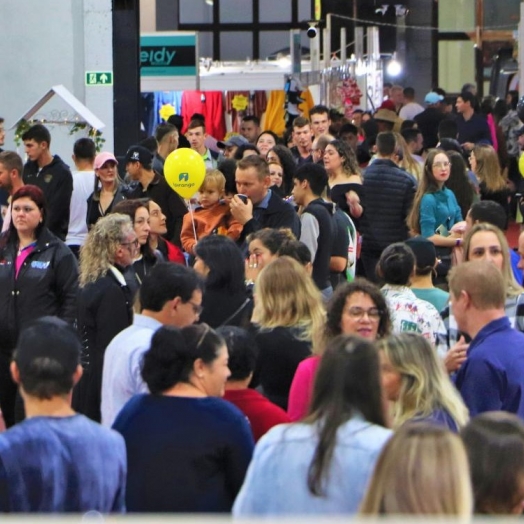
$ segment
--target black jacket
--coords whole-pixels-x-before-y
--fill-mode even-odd
[[[255,335],[258,351],[257,365],[255,371],[254,386],[259,382],[265,396],[283,409],[287,410],[289,392],[297,368],[300,362],[311,355],[311,342],[300,337],[300,331],[293,327],[275,327],[270,329],[258,329]]]
[[[261,209],[257,210],[255,205],[254,213],[259,215],[259,219],[253,218],[244,225],[239,241],[239,243],[243,243],[249,234],[264,228],[290,228],[297,239],[300,237],[300,220],[292,205],[282,200],[279,196],[272,192],[266,209]]]
[[[106,348],[114,337],[132,323],[132,297],[128,286],[122,286],[113,273],[109,270],[106,275],[80,289],[78,296],[78,326],[83,342],[83,348],[82,363],[84,367],[84,374],[74,390],[73,403],[74,409],[96,421],[100,421],[101,388],[102,382],[103,360]]]
[[[98,219],[111,213],[114,207],[120,202],[126,199],[126,193],[128,189],[127,185],[120,184],[115,193],[111,203],[102,215],[99,204],[99,198],[95,198],[95,192],[91,193],[87,200],[87,209],[86,222],[89,229],[98,221]]]
[[[423,140],[424,148],[427,149],[436,147],[438,140],[438,128],[441,121],[446,117],[444,113],[437,108],[429,106],[423,112],[416,115],[414,119],[423,136]]]
[[[49,230],[60,239],[65,241],[67,235],[69,222],[71,196],[73,188],[73,181],[71,172],[68,166],[62,161],[58,155],[54,155],[51,163],[44,167],[40,171],[37,163],[33,161],[28,161],[24,167],[23,177],[24,183],[38,186],[44,193],[47,203],[48,214],[46,223]]]
[[[320,197],[309,203],[304,209],[302,215],[302,224],[301,239],[311,250],[311,243],[316,243],[316,252],[313,261],[313,268],[312,277],[315,283],[320,290],[324,290],[330,286],[330,271],[329,269],[335,235],[335,220],[333,217],[335,207],[333,203],[324,202]],[[313,215],[318,225],[318,234],[315,239],[311,237],[316,233],[315,229],[306,228],[305,222],[307,214]]]
[[[248,328],[249,326],[253,309],[253,301],[245,291],[234,293],[233,294],[223,289],[205,289],[202,304],[203,310],[200,316],[200,322],[206,323],[215,329],[223,325],[230,325]]]
[[[416,189],[416,182],[413,176],[398,167],[391,160],[377,159],[365,169],[363,185],[366,197],[366,206],[360,222],[362,237],[362,252],[378,255],[389,245],[395,242],[402,242],[408,238],[408,228],[406,224],[406,218],[411,209]]]
[[[76,258],[68,247],[45,227],[37,240],[35,248],[28,256],[21,268],[18,276],[15,280],[15,264],[17,252],[17,241],[7,240],[7,232],[0,236],[0,273],[0,352],[10,355],[14,347],[21,328],[30,321],[46,315],[57,316],[71,323],[76,321],[78,278],[78,268]]]

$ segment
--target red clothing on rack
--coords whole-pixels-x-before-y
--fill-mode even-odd
[[[225,117],[224,112],[223,93],[220,91],[185,91],[182,96],[181,111],[184,118],[184,124],[183,134],[187,131],[191,116],[195,113],[203,114],[205,118],[206,133],[212,136],[218,140],[222,140],[226,133]]]

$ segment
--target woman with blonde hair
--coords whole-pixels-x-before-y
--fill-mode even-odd
[[[74,390],[73,408],[95,420],[100,421],[101,386],[104,354],[109,342],[120,332],[132,323],[132,295],[124,277],[125,268],[131,265],[138,250],[138,241],[130,217],[120,214],[110,214],[99,219],[88,234],[86,241],[80,251],[80,289],[78,297],[78,326],[83,342],[82,362],[84,369],[84,374]]]
[[[468,520],[472,515],[473,499],[467,456],[463,445],[459,437],[451,432],[436,425],[422,424],[406,424],[396,432],[383,449],[376,465],[375,470],[360,509],[360,515],[368,516],[373,515],[444,515]]]
[[[420,181],[423,173],[423,169],[421,164],[416,161],[409,149],[406,141],[401,133],[395,132],[394,133],[396,140],[396,147],[397,155],[399,158],[399,167],[400,167],[415,177],[417,181]]]
[[[94,166],[95,173],[94,186],[94,190],[87,200],[87,212],[86,221],[89,229],[96,223],[98,219],[112,212],[115,205],[126,198],[127,187],[122,182],[119,176],[117,167],[118,163],[115,156],[109,152],[101,152],[95,157]]]
[[[399,427],[409,421],[426,421],[436,423],[456,432],[468,422],[468,411],[459,394],[453,386],[434,350],[426,339],[414,333],[403,333],[398,335],[392,335],[378,342],[378,346],[381,363],[382,386],[386,398],[394,404],[394,426]]]
[[[264,393],[270,400],[284,409],[287,409],[289,391],[294,374],[299,363],[311,354],[312,347],[321,344],[325,318],[325,313],[320,292],[302,265],[291,257],[281,256],[263,268],[257,280],[254,292],[255,302],[252,321],[257,327],[256,339],[259,350],[259,355],[255,374]]]
[[[507,240],[503,232],[497,227],[489,223],[484,222],[475,224],[468,233],[464,240],[464,261],[475,260],[481,259],[486,257],[496,265],[502,273],[506,287],[506,292],[507,296],[517,296],[523,293],[524,289],[516,282],[511,266],[511,262]]]
[[[472,170],[479,180],[480,192],[481,200],[491,200],[500,204],[505,209],[507,217],[509,214],[509,198],[510,192],[502,172],[498,156],[496,151],[491,145],[485,144],[476,144],[470,155],[469,161]]]

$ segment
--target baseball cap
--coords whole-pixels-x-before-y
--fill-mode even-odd
[[[434,244],[432,242],[421,236],[416,236],[405,241],[405,244],[411,248],[415,255],[417,268],[422,269],[435,266],[436,252]]]
[[[126,153],[125,160],[126,164],[129,162],[140,162],[142,165],[147,166],[151,164],[153,157],[152,153],[146,148],[138,145],[135,145],[130,147]]]
[[[21,331],[14,355],[14,359],[23,377],[24,371],[29,368],[35,360],[42,358],[49,359],[56,362],[63,367],[65,372],[74,373],[80,362],[81,348],[82,348],[79,336],[72,326],[57,317],[47,316],[39,319],[29,324]]]
[[[435,104],[444,100],[444,97],[435,92],[429,92],[425,97],[424,102],[428,104]]]
[[[94,168],[97,169],[101,168],[107,161],[111,161],[117,164],[118,166],[118,162],[113,154],[109,152],[101,152],[95,157],[94,164]]]
[[[221,149],[225,149],[227,147],[236,146],[238,147],[249,143],[247,139],[246,140],[243,136],[237,135],[235,135],[230,137],[227,141],[218,141],[217,143],[217,147]]]
[[[388,99],[386,100],[384,100],[381,105],[378,109],[385,109],[393,111],[396,111],[396,107],[394,102],[392,100]]]

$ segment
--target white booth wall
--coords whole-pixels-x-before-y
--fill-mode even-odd
[[[63,85],[106,125],[101,132],[105,140],[104,149],[113,150],[113,88],[109,86],[85,87],[85,71],[112,71],[112,25],[111,0],[8,0],[0,0],[0,48],[2,52],[0,63],[0,116],[4,117],[6,130],[12,126],[54,85]],[[59,155],[67,162],[70,158],[74,141],[82,136],[86,136],[86,132],[80,131],[70,137],[67,126],[50,126],[52,137],[51,151]],[[65,103],[58,102],[55,97],[36,114],[40,117],[50,119],[50,108],[72,112]],[[15,130],[8,130],[4,149],[17,149],[13,140]],[[23,154],[23,147],[18,150]]]

